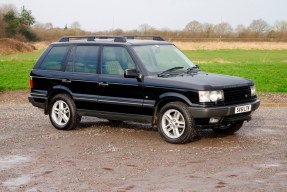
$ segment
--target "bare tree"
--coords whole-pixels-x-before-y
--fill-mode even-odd
[[[112,33],[114,35],[121,35],[125,32],[121,29],[119,28],[117,28],[113,30]]]
[[[185,30],[186,31],[193,33],[199,33],[203,32],[203,27],[201,23],[195,20],[194,20],[190,22],[186,25]]]
[[[149,31],[153,30],[153,27],[148,24],[142,24],[138,27],[138,31],[143,34]]]
[[[32,26],[34,27],[32,28],[39,29],[52,29],[53,28],[53,24],[49,22],[50,23],[42,23],[38,22]]]
[[[261,33],[268,32],[268,31],[270,28],[269,24],[264,20],[262,19],[256,19],[258,20],[253,20],[249,26],[249,29],[253,32],[257,33]]]
[[[246,27],[244,25],[240,24],[238,25],[237,26],[235,30],[237,33],[241,33],[245,31],[246,29]]]
[[[274,25],[274,30],[277,32],[287,32],[287,22],[285,21],[276,21]]]
[[[202,28],[204,35],[205,38],[208,38],[212,36],[214,25],[209,23],[204,23],[202,26]]]
[[[50,22],[44,24],[45,29],[53,29],[53,24]]]
[[[70,26],[71,29],[81,29],[81,26],[79,22],[78,21],[74,21]]]
[[[214,26],[214,32],[221,36],[226,35],[232,33],[233,30],[231,25],[230,24],[226,22],[223,22]]]
[[[33,26],[33,28],[38,29],[44,29],[44,24],[40,22],[36,22]]]

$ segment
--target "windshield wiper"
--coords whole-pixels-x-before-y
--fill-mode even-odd
[[[198,72],[199,71],[199,67],[196,65],[197,66],[190,67],[186,69],[187,74],[188,73],[193,72]]]
[[[170,74],[168,73],[176,70],[184,68],[185,67],[174,67],[172,68],[171,68],[162,72],[158,74],[158,77],[161,77],[167,74]]]

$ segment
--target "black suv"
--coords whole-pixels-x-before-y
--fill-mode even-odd
[[[74,36],[72,37],[64,37],[58,42],[52,43],[39,58],[31,72],[30,78],[31,95],[28,100],[35,106],[44,109],[44,114],[49,114],[50,120],[55,128],[63,130],[68,130],[76,128],[80,121],[82,116],[94,116],[116,122],[131,121],[150,123],[158,128],[160,134],[168,143],[186,143],[193,139],[198,129],[212,128],[216,133],[232,134],[240,129],[245,121],[250,121],[252,112],[259,108],[260,102],[257,98],[254,83],[249,80],[241,78],[202,72],[178,49],[171,43],[165,41],[159,36],[147,36],[143,38],[138,36],[119,36],[115,37],[105,36]]]

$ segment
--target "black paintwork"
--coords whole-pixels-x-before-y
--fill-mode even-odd
[[[253,85],[253,81],[241,78],[222,75],[206,73],[198,71],[191,73],[181,73],[160,77],[153,74],[149,74],[133,50],[132,46],[142,45],[171,44],[165,41],[145,40],[127,40],[127,42],[116,42],[103,40],[98,41],[76,42],[59,42],[51,44],[42,55],[36,63],[30,74],[33,80],[34,87],[31,90],[31,95],[28,100],[35,106],[42,108],[47,112],[48,103],[51,96],[62,92],[69,94],[73,99],[80,115],[88,115],[117,120],[126,120],[152,122],[155,118],[159,107],[168,102],[177,101],[181,101],[187,104],[191,108],[191,113],[195,118],[198,113],[205,115],[196,120],[198,126],[213,114],[217,106],[230,112],[222,116],[226,116],[235,115],[229,111],[236,106],[222,102],[217,104],[211,103],[199,103],[198,91],[203,90],[227,90],[233,88],[249,87]],[[60,71],[56,71],[40,70],[39,67],[45,57],[53,46],[67,46],[71,48],[79,45],[95,45],[100,46],[100,50],[99,65],[96,73],[65,72],[65,67]],[[125,48],[128,52],[136,65],[136,70],[140,76],[132,78],[116,75],[111,75],[101,74],[100,67],[102,59],[101,54],[103,46],[120,46]],[[247,99],[235,101],[236,105],[252,104],[254,111],[258,108],[260,102],[254,97],[248,97]],[[73,53],[69,50],[66,56],[65,66],[66,67],[68,55]],[[244,116],[245,120],[249,119]],[[212,114],[210,112],[212,106]]]

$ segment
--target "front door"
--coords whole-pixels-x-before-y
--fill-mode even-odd
[[[99,79],[98,88],[98,96],[99,94],[98,102],[99,110],[104,112],[117,113],[113,115],[124,116],[130,116],[135,115],[139,118],[139,115],[145,115],[145,110],[143,110],[143,83],[139,81],[135,78],[124,78],[124,69],[137,69],[134,61],[125,47],[117,46],[103,46],[102,49],[102,55]]]

